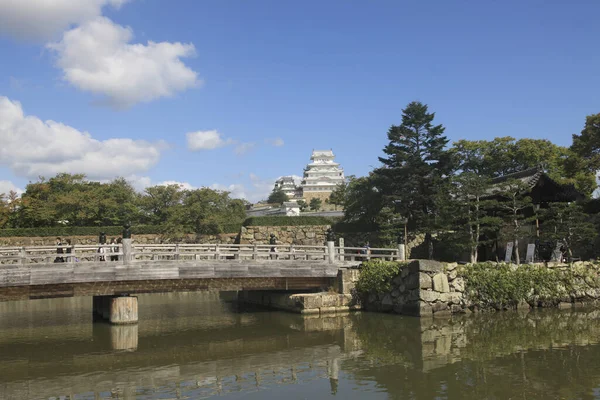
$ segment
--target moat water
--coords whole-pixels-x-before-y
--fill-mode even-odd
[[[139,325],[118,327],[92,321],[90,298],[61,299],[0,303],[0,399],[197,399],[215,397],[222,399],[389,399],[600,399],[600,311],[585,309],[563,311],[551,310],[472,315],[444,320],[430,320],[372,313],[361,313],[328,317],[305,317],[287,313],[244,308],[231,301],[234,297],[227,294],[191,293],[139,296]]]

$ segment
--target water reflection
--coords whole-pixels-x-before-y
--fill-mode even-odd
[[[556,311],[475,315],[443,320],[414,318],[366,313],[321,318],[237,307],[226,295],[194,293],[140,296],[140,324],[130,326],[115,326],[92,322],[90,299],[61,299],[0,304],[0,399],[23,399],[73,398],[82,399],[113,398],[135,399],[224,397],[229,398],[320,398],[333,396],[348,398],[462,398],[567,398],[598,399],[600,380],[600,312],[592,310]]]

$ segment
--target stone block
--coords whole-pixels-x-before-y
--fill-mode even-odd
[[[462,293],[456,292],[450,292],[448,293],[442,293],[440,296],[440,301],[445,302],[449,304],[460,304],[463,298],[463,297]]]
[[[448,277],[443,273],[439,273],[433,276],[433,288],[434,290],[442,293],[446,293],[450,291],[449,283],[448,281]]]
[[[443,270],[443,264],[440,262],[432,260],[417,260],[416,263],[418,263],[419,271],[422,272],[442,272]]]
[[[432,280],[430,276],[424,273],[420,272],[419,275],[419,287],[422,289],[431,289],[432,287]]]
[[[442,301],[437,301],[439,302],[436,302],[431,305],[433,313],[439,313],[437,312],[448,310],[449,308],[448,304]]]
[[[419,293],[419,298],[424,301],[429,302],[433,302],[440,299],[440,293],[430,290],[420,290]]]
[[[418,306],[419,312],[418,316],[431,316],[433,312],[432,309],[431,305],[425,302],[420,302]]]
[[[459,277],[452,281],[450,285],[453,290],[457,292],[463,292],[465,288],[465,284],[464,279],[465,278]]]
[[[383,298],[381,303],[383,312],[384,311],[388,311],[392,309],[393,305],[393,300],[390,294],[386,294]]]
[[[458,263],[450,263],[446,264],[446,271],[453,271],[458,267]]]
[[[410,274],[405,280],[406,289],[408,290],[415,289],[419,288],[419,274],[417,273],[413,273],[415,274]]]

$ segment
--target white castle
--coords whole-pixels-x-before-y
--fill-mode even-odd
[[[275,190],[281,189],[286,193],[291,200],[298,200],[303,199],[308,202],[313,198],[318,198],[324,201],[329,198],[330,194],[339,184],[343,183],[345,179],[343,170],[338,162],[333,161],[335,157],[332,150],[313,150],[311,157],[311,162],[304,168],[303,179],[298,187],[291,176],[286,176],[279,179],[275,182]]]

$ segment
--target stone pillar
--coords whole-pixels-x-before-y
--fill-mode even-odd
[[[345,245],[345,241],[343,237],[340,237],[339,240],[339,247],[340,261],[345,261],[345,257],[344,256],[345,252],[344,249]]]
[[[112,323],[117,325],[124,324],[134,324],[138,322],[138,301],[137,297],[119,296],[93,296],[93,313],[97,316]]]
[[[112,297],[110,303],[110,316],[109,321],[113,324],[134,324],[138,322],[138,301],[137,297]]]
[[[133,254],[132,239],[128,238],[128,239],[123,238],[122,241],[123,260],[124,264],[127,264],[133,260]]]
[[[401,262],[402,261],[406,260],[406,253],[405,244],[403,243],[399,243],[398,246],[398,258]]]
[[[333,241],[328,241],[327,244],[327,248],[328,258],[329,264],[334,263],[336,257],[335,256],[335,242]]]

